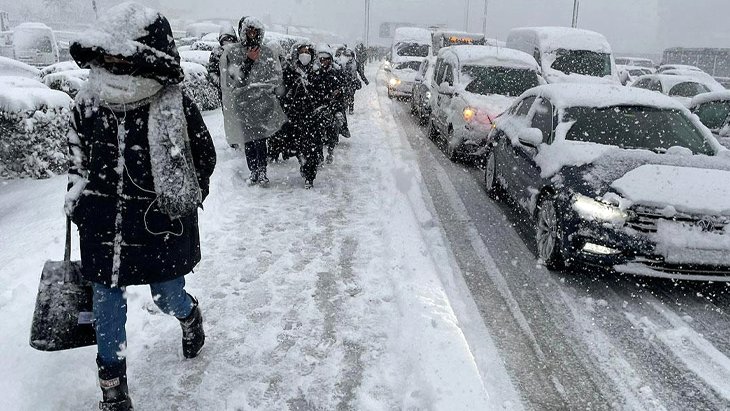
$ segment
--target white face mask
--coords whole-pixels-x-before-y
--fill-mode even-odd
[[[126,75],[115,75],[100,67],[92,67],[89,74],[89,83],[98,94],[102,101],[112,104],[127,104],[136,102],[153,96],[159,92],[163,87],[158,81],[141,77]]]
[[[301,53],[303,54],[299,54],[299,61],[303,66],[307,66],[311,63],[312,59],[312,57],[310,54],[306,53]]]

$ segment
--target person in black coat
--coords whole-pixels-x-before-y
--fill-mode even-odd
[[[197,211],[209,192],[209,181],[216,163],[216,153],[210,136],[197,107],[180,89],[184,76],[168,20],[159,13],[134,3],[125,3],[109,10],[107,15],[99,21],[99,28],[85,33],[70,46],[71,55],[81,67],[90,68],[89,81],[76,99],[69,136],[70,153],[69,188],[66,198],[66,211],[79,229],[83,277],[93,283],[95,328],[97,334],[99,378],[103,396],[101,410],[130,410],[132,406],[127,387],[126,360],[123,352],[126,345],[126,309],[125,286],[149,284],[155,301],[162,311],[179,319],[182,329],[183,354],[187,359],[197,356],[204,343],[203,320],[198,302],[185,291],[185,275],[191,273],[201,258]]]
[[[322,146],[318,151],[320,158],[320,162],[332,163],[334,150],[339,142],[339,134],[349,136],[345,114],[346,107],[345,98],[345,92],[347,85],[347,81],[342,69],[334,63],[334,57],[332,52],[327,47],[321,47],[318,54],[320,64],[319,68],[315,71],[315,75],[320,78],[322,83],[327,84],[326,91],[327,95],[328,105],[333,115],[333,122],[323,124],[324,137]],[[323,152],[323,148],[327,148],[327,157],[325,158]]]
[[[290,128],[290,138],[296,148],[297,154],[300,164],[300,171],[305,183],[306,190],[312,188],[316,177],[322,151],[322,142],[326,129],[334,123],[334,114],[331,103],[331,97],[337,86],[331,81],[331,77],[314,70],[316,50],[312,44],[298,44],[293,47],[290,62],[284,72],[285,95],[282,100],[282,106],[289,120]]]

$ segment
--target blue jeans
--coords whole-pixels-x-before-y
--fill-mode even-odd
[[[120,353],[126,346],[126,331],[125,327],[127,318],[126,288],[111,288],[102,284],[94,283],[93,307],[99,360],[104,364],[113,364],[121,361],[125,358]],[[174,280],[150,285],[151,294],[155,303],[162,312],[182,319],[188,317],[192,312],[194,302],[184,289],[185,281],[184,276]]]

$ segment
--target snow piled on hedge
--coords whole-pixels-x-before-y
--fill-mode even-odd
[[[66,136],[68,129],[70,110],[73,101],[67,94],[50,89],[38,81],[20,77],[0,77],[0,178],[44,178],[66,171]]]

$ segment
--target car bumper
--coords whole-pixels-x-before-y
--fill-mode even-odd
[[[657,245],[649,235],[630,233],[625,229],[582,220],[574,221],[576,229],[570,237],[565,246],[569,259],[588,265],[603,267],[619,273],[669,279],[701,281],[730,282],[730,266],[705,264],[696,259],[684,261],[669,261],[657,252]],[[616,253],[608,254],[602,253],[611,249]],[[601,253],[595,251],[600,248]]]
[[[492,128],[491,125],[479,124],[474,125],[470,124],[456,129],[454,131],[454,144],[458,145],[457,150],[460,154],[467,156],[475,156],[483,154],[482,149],[485,145],[486,140]]]
[[[413,92],[414,82],[408,82],[404,81],[397,85],[388,85],[388,88],[391,95],[407,97],[405,96],[412,96]]]

